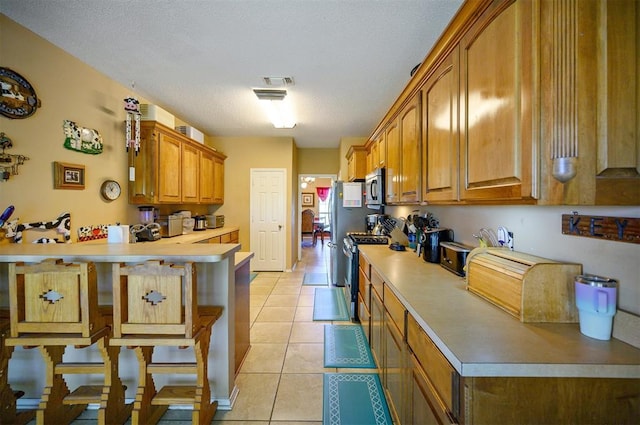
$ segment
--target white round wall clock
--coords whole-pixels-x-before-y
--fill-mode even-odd
[[[105,180],[102,185],[100,192],[104,199],[111,201],[116,200],[121,194],[121,189],[120,185],[117,181],[113,180]]]

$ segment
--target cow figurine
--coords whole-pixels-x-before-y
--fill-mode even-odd
[[[136,98],[130,97],[124,99],[124,110],[128,112],[135,113],[140,113],[140,104],[139,102]]]
[[[91,154],[100,154],[103,150],[103,141],[101,136],[97,130],[78,126],[75,122],[68,120],[64,120],[63,125],[64,133],[66,137],[64,144],[65,148]]]
[[[65,241],[62,241],[57,238],[41,238],[34,241],[33,243],[38,243],[42,244],[47,243],[70,243],[71,232],[70,229],[70,212],[64,212],[58,216],[55,220],[48,222],[36,222],[23,224],[19,224],[17,219],[5,223],[6,233],[5,237],[8,238],[14,237],[14,243],[22,243],[23,239],[22,235],[23,231],[31,229],[38,229],[43,230],[56,229],[56,232],[63,235]]]

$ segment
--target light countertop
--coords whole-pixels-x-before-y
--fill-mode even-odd
[[[161,258],[166,261],[188,261],[210,263],[219,262],[240,250],[240,244],[230,244],[164,243],[159,241],[141,243],[125,244],[91,243],[49,244],[12,244],[0,246],[0,262],[12,262],[16,261],[37,262],[49,258],[57,257],[62,258],[66,261],[89,260],[96,262],[134,262],[151,260]]]
[[[512,376],[640,378],[640,349],[613,338],[607,342],[590,338],[580,333],[579,324],[533,323],[524,323],[483,299],[467,291],[465,279],[446,270],[439,265],[425,262],[412,251],[399,252],[390,250],[387,246],[361,245],[360,250],[438,347],[456,370],[463,376]]]
[[[199,242],[238,230],[238,227],[221,227],[223,228],[200,230],[202,231],[193,231],[189,233],[169,238],[163,238],[157,241],[153,241],[152,243],[167,244],[190,244]]]

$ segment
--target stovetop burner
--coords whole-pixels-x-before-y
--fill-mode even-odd
[[[388,237],[383,235],[375,235],[367,233],[361,232],[351,232],[346,235],[355,243],[358,244],[388,244]]]

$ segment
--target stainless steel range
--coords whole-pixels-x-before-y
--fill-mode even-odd
[[[350,310],[351,321],[359,321],[357,307],[357,301],[359,282],[359,258],[358,245],[371,244],[381,244],[385,245],[389,243],[388,237],[383,235],[374,235],[362,232],[350,232],[343,238],[343,252],[347,259],[346,264],[344,295]]]

